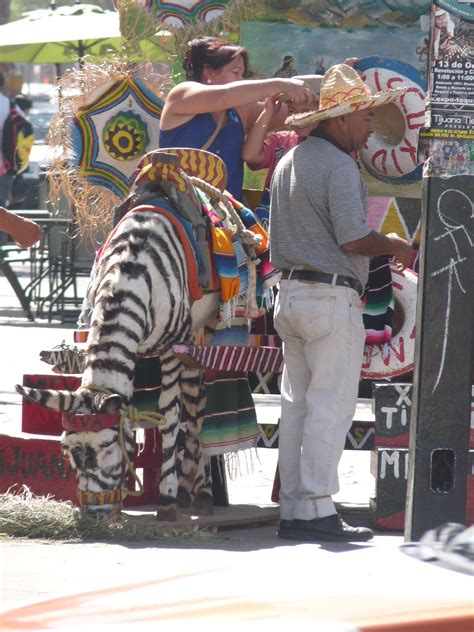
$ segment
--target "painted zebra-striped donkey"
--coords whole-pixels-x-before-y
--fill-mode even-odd
[[[18,385],[17,390],[25,397],[45,407],[73,414],[88,413],[110,414],[119,412],[131,402],[136,362],[142,356],[159,356],[162,378],[158,409],[165,417],[165,425],[161,428],[162,446],[162,464],[157,513],[158,520],[175,520],[178,496],[186,505],[193,496],[196,513],[212,512],[212,493],[197,437],[203,420],[205,402],[199,369],[185,366],[170,348],[175,342],[192,341],[193,333],[205,326],[216,326],[219,307],[218,292],[211,293],[191,304],[188,288],[188,274],[183,243],[176,225],[169,213],[155,212],[150,205],[169,204],[177,214],[191,215],[199,208],[195,190],[186,174],[179,167],[174,150],[152,152],[153,164],[144,167],[161,171],[151,179],[136,179],[130,195],[119,209],[123,218],[108,238],[94,267],[87,298],[92,310],[82,383],[76,392],[31,389]],[[121,496],[118,491],[124,480],[124,463],[119,439],[122,432],[129,459],[133,452],[133,424],[128,416],[121,431],[117,423],[98,432],[65,430],[62,441],[76,472],[79,496],[87,512],[108,516],[120,511]],[[186,431],[178,494],[177,445],[179,430],[185,427]]]

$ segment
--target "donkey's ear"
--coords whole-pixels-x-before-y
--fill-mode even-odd
[[[106,414],[113,414],[119,412],[122,404],[122,399],[120,395],[116,394],[108,394],[96,393],[93,398],[93,408],[97,413]]]
[[[63,390],[41,389],[32,388],[21,385],[16,385],[17,392],[28,400],[38,404],[49,409],[69,412],[73,413],[78,411],[83,403],[82,397],[78,396],[73,392]]]

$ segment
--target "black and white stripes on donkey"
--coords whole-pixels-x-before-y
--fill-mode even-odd
[[[71,413],[117,413],[131,402],[137,357],[159,355],[162,377],[158,409],[165,417],[167,423],[161,428],[162,444],[162,468],[159,489],[157,518],[167,520],[175,520],[178,494],[177,452],[178,438],[182,452],[179,501],[188,504],[193,497],[199,512],[209,511],[212,506],[211,493],[197,435],[203,422],[205,402],[199,369],[185,367],[170,348],[175,342],[192,341],[193,332],[207,323],[217,322],[219,301],[217,293],[208,294],[191,305],[187,287],[188,281],[182,242],[172,222],[161,214],[142,206],[128,213],[117,227],[96,263],[88,292],[88,300],[92,308],[91,321],[81,386],[76,392],[36,390],[17,385],[17,390],[26,397],[46,407]],[[119,428],[115,426],[95,432],[64,432],[63,447],[70,454],[80,492],[111,492],[123,483],[123,460],[119,442]],[[155,200],[160,197],[178,209],[184,194],[168,186],[165,194],[161,184],[142,193],[136,191],[132,200],[136,203],[153,195]],[[88,512],[109,514],[117,509],[114,494],[110,494],[102,504],[89,504]],[[133,451],[133,422],[127,417],[123,429],[125,447],[131,459]]]

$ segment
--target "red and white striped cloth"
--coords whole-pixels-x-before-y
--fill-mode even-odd
[[[227,371],[260,372],[264,373],[273,372],[280,373],[283,369],[283,357],[281,348],[275,347],[254,347],[231,345],[206,345],[177,344],[173,346],[173,353],[188,355],[204,367],[220,371]]]

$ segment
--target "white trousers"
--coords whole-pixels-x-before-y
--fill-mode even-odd
[[[283,341],[284,368],[282,376],[281,395],[282,408],[279,433],[280,512],[282,520],[323,518],[336,512],[331,496],[339,491],[337,468],[344,448],[346,435],[351,426],[356,407],[365,336],[362,315],[363,307],[356,291],[347,287],[282,279],[276,302],[274,316],[275,327]]]

